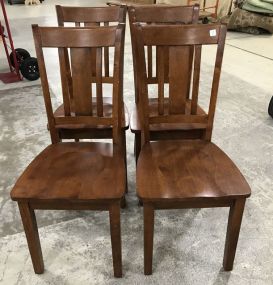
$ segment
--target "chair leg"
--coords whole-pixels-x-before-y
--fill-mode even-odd
[[[124,195],[121,199],[120,206],[122,209],[125,209],[127,204],[126,203],[126,199]]]
[[[243,199],[239,199],[235,200],[234,204],[230,207],[229,218],[228,222],[226,239],[225,248],[224,254],[223,265],[225,271],[231,271],[233,268],[233,266],[236,250],[241,224],[246,199],[245,198]]]
[[[128,185],[127,170],[127,155],[126,140],[126,131],[124,128],[122,136],[122,145],[124,157],[125,167],[125,172],[126,178],[125,176],[126,182],[126,193],[128,193]]]
[[[42,274],[44,271],[44,266],[43,259],[40,242],[39,237],[38,229],[35,215],[34,211],[29,205],[27,202],[18,202],[18,204],[26,237],[31,257],[33,265],[34,270],[36,274]]]
[[[137,165],[137,161],[140,153],[141,147],[141,133],[135,133],[134,147],[135,153],[135,159]]]
[[[110,228],[111,234],[112,252],[113,264],[114,272],[114,276],[118,278],[122,277],[122,263],[121,242],[121,238],[120,217],[120,202],[116,203],[113,203],[110,207],[109,211],[110,219]]]
[[[144,254],[144,274],[147,275],[151,275],[152,273],[153,252],[153,246],[154,226],[154,209],[152,205],[145,203],[144,204]]]

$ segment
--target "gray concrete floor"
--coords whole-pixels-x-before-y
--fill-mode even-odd
[[[223,72],[231,75],[234,82],[229,83],[236,86],[236,79],[250,84],[250,86],[256,86],[262,92],[266,94],[273,94],[273,37],[268,35],[257,36],[238,33],[233,32],[229,32],[227,38],[223,66]],[[14,42],[16,47],[26,48],[34,57],[35,55],[31,29],[30,25],[36,23],[43,25],[56,25],[55,6],[57,4],[63,5],[98,6],[107,2],[100,0],[77,0],[65,0],[61,1],[45,0],[42,5],[34,6],[14,5],[12,6],[6,5],[7,11],[10,21]],[[50,86],[53,91],[57,91],[60,87],[60,83],[57,71],[52,68],[49,71],[49,78]],[[15,88],[39,84],[39,81],[31,82],[24,80],[24,81],[8,85],[6,85],[0,82],[0,90]],[[7,70],[7,66],[3,51],[0,46],[0,72]],[[204,62],[209,61],[214,48],[206,48],[204,51]],[[54,58],[54,54],[48,53],[48,61]],[[271,261],[264,259],[265,263],[269,263],[273,264],[271,259]],[[257,223],[261,222],[266,223],[265,221],[261,221],[257,218]],[[125,52],[129,53],[131,52],[128,48]],[[266,101],[264,107],[266,113]],[[253,268],[256,266],[253,261]],[[257,98],[261,95],[257,93]],[[267,221],[269,226],[271,221]],[[1,266],[0,268],[0,276],[1,274]],[[253,270],[249,267],[249,271]]]

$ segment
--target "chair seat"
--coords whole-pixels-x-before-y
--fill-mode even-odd
[[[174,131],[181,130],[192,130],[193,128],[197,129],[198,127],[191,124],[155,124],[150,126],[150,130],[153,131],[161,131],[176,130]],[[135,104],[132,110],[130,118],[130,128],[133,133],[137,133],[141,132],[141,125],[140,120],[139,113],[137,110],[137,105]],[[158,109],[157,98],[150,98],[149,101],[149,111],[151,115],[157,115]],[[191,100],[187,100],[186,105],[186,114],[190,114],[190,108]],[[168,98],[164,98],[164,106],[166,111],[168,110],[169,102]],[[204,110],[200,107],[198,105],[197,110],[197,114],[200,115],[205,114]]]
[[[103,104],[104,116],[109,118],[112,114],[112,98],[110,97],[104,97],[103,100]],[[122,128],[124,129],[128,129],[129,127],[129,114],[127,106],[124,103],[124,107],[122,117]],[[55,111],[54,114],[55,117],[63,117],[64,115],[64,107],[62,103]],[[89,129],[97,129],[95,130],[103,129],[103,130],[107,129],[111,130],[113,128],[108,126],[98,125],[100,126],[88,126]],[[64,126],[66,125],[62,125],[62,128],[66,128],[68,129],[75,128],[80,129],[81,127],[80,125],[74,126],[70,125]],[[92,103],[93,114],[96,114],[96,98],[94,98]],[[82,126],[83,127],[82,128],[86,128],[86,126]]]
[[[244,177],[236,166],[226,154],[213,143],[199,140],[181,140],[179,141],[162,141],[154,142],[144,145],[139,157],[137,167],[137,191],[139,198],[145,201],[154,200],[178,200],[185,201],[212,198],[232,198],[240,196],[245,197],[250,196],[250,188]]]
[[[106,199],[119,199],[124,195],[125,187],[125,168],[123,155],[116,146],[109,143],[79,142],[81,143],[63,143],[53,144],[49,146],[38,155],[30,164],[19,178],[16,183],[11,193],[12,200],[65,200],[74,201]]]

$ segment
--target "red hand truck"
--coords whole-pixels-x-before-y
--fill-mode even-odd
[[[10,71],[4,73],[0,73],[0,80],[4,83],[13,83],[19,81],[21,81],[24,77],[29,80],[36,80],[40,77],[39,72],[37,60],[36,58],[30,56],[29,52],[26,50],[21,48],[15,49],[14,46],[10,29],[7,14],[5,8],[4,0],[0,0],[1,9],[4,19],[4,26],[0,20],[0,34],[4,48],[8,63]],[[8,53],[10,49],[10,54]]]

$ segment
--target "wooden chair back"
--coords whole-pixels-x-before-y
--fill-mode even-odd
[[[135,42],[136,38],[134,28],[134,23],[156,24],[177,24],[175,25],[195,24],[198,22],[199,12],[199,5],[191,6],[180,6],[158,5],[144,5],[142,6],[132,6],[128,7],[129,20],[130,24],[131,37],[132,41],[132,50],[133,58],[134,70],[136,70],[136,62],[135,58],[136,56],[134,52],[136,48],[136,44]],[[159,57],[157,48],[154,52],[152,46],[147,46],[147,65],[148,84],[158,84],[158,72],[159,66],[158,57]],[[165,49],[165,58],[164,62],[165,70],[164,82],[168,82],[168,51],[169,50]],[[135,74],[135,86],[136,102],[138,102],[138,93],[136,81],[136,71]],[[155,53],[155,56],[152,54]]]
[[[137,73],[140,102],[140,109],[142,128],[142,144],[150,141],[150,129],[151,125],[162,124],[170,125],[175,123],[185,125],[185,129],[201,129],[205,130],[204,140],[211,140],[212,130],[221,69],[225,41],[226,33],[226,26],[218,24],[204,25],[187,25],[183,26],[171,25],[143,25],[135,23],[136,39]],[[203,114],[198,114],[197,109],[198,103],[201,55],[202,45],[217,45],[217,49],[208,112]],[[149,77],[145,57],[146,57],[145,50],[146,46],[155,46],[158,51],[158,103],[158,108],[155,113],[150,113],[149,109],[148,94],[148,89]],[[169,88],[167,96],[170,103],[166,106],[164,103],[165,95],[164,81],[166,68],[164,68],[166,50],[167,48],[169,58],[168,63],[169,78],[168,85]],[[190,47],[194,49],[193,57],[194,61],[192,72],[189,62],[192,56]],[[191,81],[191,86],[187,85],[191,72],[193,73],[193,77]],[[189,92],[191,89],[191,100],[187,100]],[[190,103],[190,107],[185,105]]]
[[[112,24],[125,23],[126,21],[126,8],[122,6],[120,7],[82,7],[64,6],[56,5],[56,9],[58,24],[60,26],[65,26],[66,23],[73,23],[76,27],[85,26],[108,26]]]
[[[56,5],[56,11],[58,23],[59,26],[73,25],[76,27],[94,27],[108,26],[126,23],[126,8],[122,6],[110,7],[82,7],[64,6]],[[101,92],[102,84],[112,83],[113,77],[110,72],[111,68],[111,63],[109,59],[109,47],[104,47],[101,52],[95,48],[91,49],[90,56],[90,62],[92,62],[91,66],[90,66],[92,73],[91,83],[96,83],[96,88],[97,92]],[[98,62],[100,62],[102,56],[103,62],[103,72],[101,77],[96,76],[96,60],[98,57]],[[69,64],[66,64],[68,80],[70,83],[71,96],[73,97],[72,90],[72,85],[70,74],[70,68]],[[124,45],[125,29],[122,38],[122,49],[124,49]],[[65,53],[66,60],[68,63],[68,54],[66,50]],[[123,50],[122,55],[123,57]]]
[[[65,128],[89,128],[95,125],[108,126],[112,126],[113,130],[113,143],[120,143],[121,114],[122,79],[123,73],[122,66],[123,62],[122,51],[122,37],[124,33],[124,24],[119,24],[118,26],[104,27],[93,27],[83,28],[73,27],[69,28],[59,27],[39,27],[37,24],[32,26],[43,91],[49,127],[52,143],[59,143],[58,129]],[[96,101],[92,96],[92,87],[90,83],[91,73],[91,69],[86,68],[86,63],[90,58],[90,51],[96,47],[97,55],[101,55],[103,47],[114,47],[113,62],[113,77],[109,83],[113,84],[112,101],[113,107],[111,113],[106,112],[103,108],[103,90],[101,87],[96,93]],[[44,58],[44,48],[54,48],[58,50],[61,79],[62,80],[64,116],[54,116],[48,81],[47,73]],[[102,75],[102,56],[97,56],[95,65],[97,78],[101,79]],[[71,74],[73,94],[73,100],[71,99],[69,85],[67,78],[67,64],[71,65]],[[70,62],[67,63],[66,52],[70,52]]]

